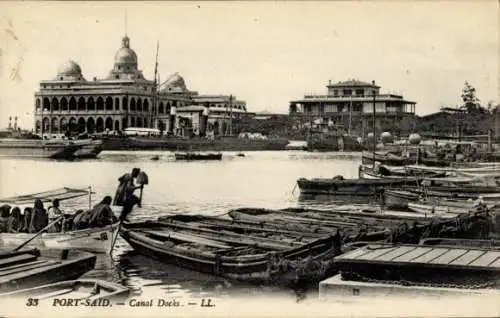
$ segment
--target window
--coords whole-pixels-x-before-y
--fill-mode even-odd
[[[337,105],[325,105],[324,108],[324,112],[326,113],[330,113],[337,112],[338,110],[338,109]]]
[[[343,91],[343,95],[346,96],[348,96],[352,95],[352,90],[350,89],[344,89]]]
[[[338,96],[338,90],[334,89],[336,90],[333,90],[333,94],[334,96]]]
[[[355,93],[357,97],[358,96],[363,96],[364,94],[364,90],[362,89],[356,89]]]

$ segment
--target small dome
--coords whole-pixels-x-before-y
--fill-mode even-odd
[[[393,142],[394,138],[393,137],[390,133],[391,132],[383,132],[380,137],[380,139],[381,139],[383,143],[389,143]]]
[[[77,63],[72,60],[68,60],[68,61],[61,65],[58,70],[58,75],[69,76],[81,76],[82,72],[80,67]]]
[[[418,134],[411,134],[409,137],[409,142],[414,145],[416,145],[420,143],[421,139],[420,135]]]

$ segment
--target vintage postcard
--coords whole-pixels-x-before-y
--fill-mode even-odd
[[[499,1],[407,1],[54,1],[0,1],[0,316],[11,317],[165,317],[303,317],[500,316],[500,188]]]

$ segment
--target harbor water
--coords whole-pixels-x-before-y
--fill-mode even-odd
[[[310,153],[297,151],[249,152],[242,157],[230,152],[224,152],[222,161],[175,161],[173,152],[103,152],[98,159],[68,162],[37,159],[0,157],[0,197],[39,192],[62,187],[84,188],[91,185],[93,193],[90,204],[95,204],[106,195],[114,195],[119,177],[134,167],[139,167],[149,175],[149,184],[144,187],[142,208],[135,208],[131,216],[131,220],[154,218],[171,213],[217,215],[222,215],[231,209],[243,207],[278,208],[305,206],[328,209],[335,201],[320,201],[315,203],[299,199],[299,189],[294,187],[298,178],[329,177],[340,175],[346,177],[357,177],[361,157],[359,153]],[[294,295],[294,291],[280,290],[257,286],[241,286],[214,276],[206,275],[165,264],[136,253],[119,237],[112,256],[99,254],[96,269],[84,276],[122,283],[132,289],[135,295],[161,294],[171,297],[186,297],[217,293],[222,295],[275,293]],[[88,197],[62,202],[62,208],[69,212],[90,206]],[[119,214],[120,208],[114,207],[115,214]],[[155,156],[159,156],[159,160],[150,160]]]

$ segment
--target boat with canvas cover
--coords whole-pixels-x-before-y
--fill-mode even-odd
[[[124,223],[119,234],[138,252],[181,267],[234,280],[251,283],[292,286],[302,280],[308,282],[320,280],[326,276],[336,250],[335,241],[331,236],[298,245],[292,244],[287,248],[279,248],[287,244],[274,244],[270,238],[266,241],[265,237],[258,239],[252,234],[253,239],[246,242],[239,237],[220,232],[203,235],[198,231],[181,230],[164,222],[148,221],[150,222]]]
[[[0,294],[0,302],[18,298],[26,299],[28,297],[35,298],[43,302],[46,300],[53,304],[53,299],[68,298],[78,300],[82,303],[96,303],[96,301],[105,299],[110,300],[119,300],[127,298],[130,293],[130,289],[119,284],[97,279],[78,279],[74,280],[63,281],[30,288],[22,289],[6,293]]]
[[[0,252],[0,293],[4,293],[27,288],[31,288],[42,285],[55,283],[62,281],[76,279],[94,268],[96,261],[96,255],[84,251],[72,250],[26,249],[17,251],[6,251]]]
[[[399,188],[405,185],[415,184],[417,182],[404,179],[345,179],[339,176],[340,177],[328,178],[313,178],[311,179],[301,178],[297,180],[297,184],[302,194],[313,194],[336,195],[370,196],[381,194],[384,188]]]
[[[111,252],[113,239],[118,235],[119,222],[102,228],[96,227],[79,230],[53,233],[43,233],[39,235],[27,245],[31,247],[61,249],[76,248],[98,253],[107,253]],[[61,201],[73,199],[93,194],[91,189],[80,189],[64,187],[57,189],[25,195],[21,195],[0,199],[0,204],[6,204],[20,206],[32,205],[36,198],[47,204],[55,199]],[[32,237],[33,233],[0,233],[0,246],[7,247],[17,246]]]

